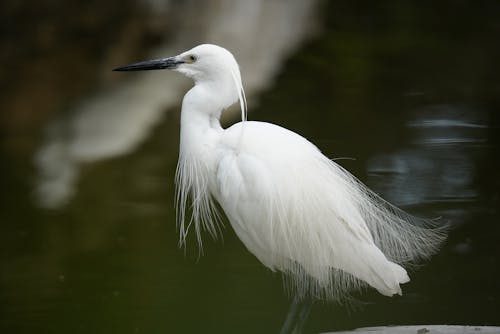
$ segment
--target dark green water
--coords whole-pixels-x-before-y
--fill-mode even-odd
[[[321,303],[315,304],[305,328],[308,333],[380,325],[403,324],[445,324],[500,325],[500,246],[499,179],[500,129],[500,43],[500,6],[495,2],[444,2],[439,5],[413,5],[387,1],[376,8],[336,2],[324,6],[324,29],[287,61],[275,83],[252,104],[249,118],[273,122],[293,130],[312,140],[327,156],[356,158],[337,161],[384,197],[410,211],[428,217],[440,217],[454,226],[447,243],[435,258],[411,274],[412,282],[404,286],[402,297],[387,298],[370,291],[358,297],[365,305],[356,310]],[[178,249],[173,202],[173,181],[178,150],[179,106],[168,112],[149,138],[135,152],[122,157],[83,165],[75,196],[63,209],[43,210],[34,205],[32,193],[36,175],[32,157],[42,140],[41,130],[21,133],[4,128],[1,154],[0,253],[0,333],[277,333],[288,311],[289,300],[282,290],[280,276],[267,271],[244,247],[227,225],[223,242],[205,241],[205,255],[199,259],[193,239],[185,253]]]

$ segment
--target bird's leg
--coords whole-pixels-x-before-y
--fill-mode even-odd
[[[304,326],[306,322],[311,310],[314,302],[310,299],[306,299],[302,300],[297,295],[292,299],[291,305],[284,323],[280,331],[280,334],[301,334]]]

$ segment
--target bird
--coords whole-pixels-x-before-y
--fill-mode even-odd
[[[352,292],[370,286],[384,296],[402,295],[401,285],[410,281],[407,269],[436,253],[446,237],[446,230],[433,219],[422,219],[409,214],[386,201],[333,160],[327,157],[311,142],[297,133],[271,123],[247,120],[247,104],[238,63],[232,53],[223,47],[211,44],[201,44],[176,56],[138,62],[115,68],[114,71],[174,70],[192,79],[195,85],[184,95],[181,109],[179,158],[175,176],[177,221],[179,232],[179,245],[185,246],[188,233],[193,229],[201,249],[204,231],[216,239],[221,234],[222,210],[242,243],[266,268],[283,274],[286,288],[300,298],[342,301],[349,297]],[[221,114],[238,101],[242,120],[224,129],[220,122]]]

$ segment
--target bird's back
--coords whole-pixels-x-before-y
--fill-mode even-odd
[[[224,131],[216,150],[215,184],[212,191],[224,210],[236,232],[250,251],[269,268],[287,273],[291,283],[299,294],[329,299],[340,298],[346,288],[357,288],[366,282],[383,294],[390,295],[401,292],[399,285],[409,280],[405,270],[398,263],[403,263],[419,256],[427,256],[441,239],[439,233],[408,224],[408,217],[373,194],[342,168],[327,158],[311,143],[296,133],[272,124],[260,122],[246,122],[236,124]],[[405,249],[420,243],[412,252]],[[424,236],[428,240],[421,243]]]

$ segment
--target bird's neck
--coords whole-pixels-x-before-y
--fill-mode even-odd
[[[213,155],[211,154],[223,131],[219,121],[221,113],[225,106],[223,101],[217,99],[218,95],[211,87],[205,87],[201,85],[196,85],[186,94],[183,100],[181,116],[181,128],[180,149],[181,157],[189,158],[204,159],[210,160]]]

